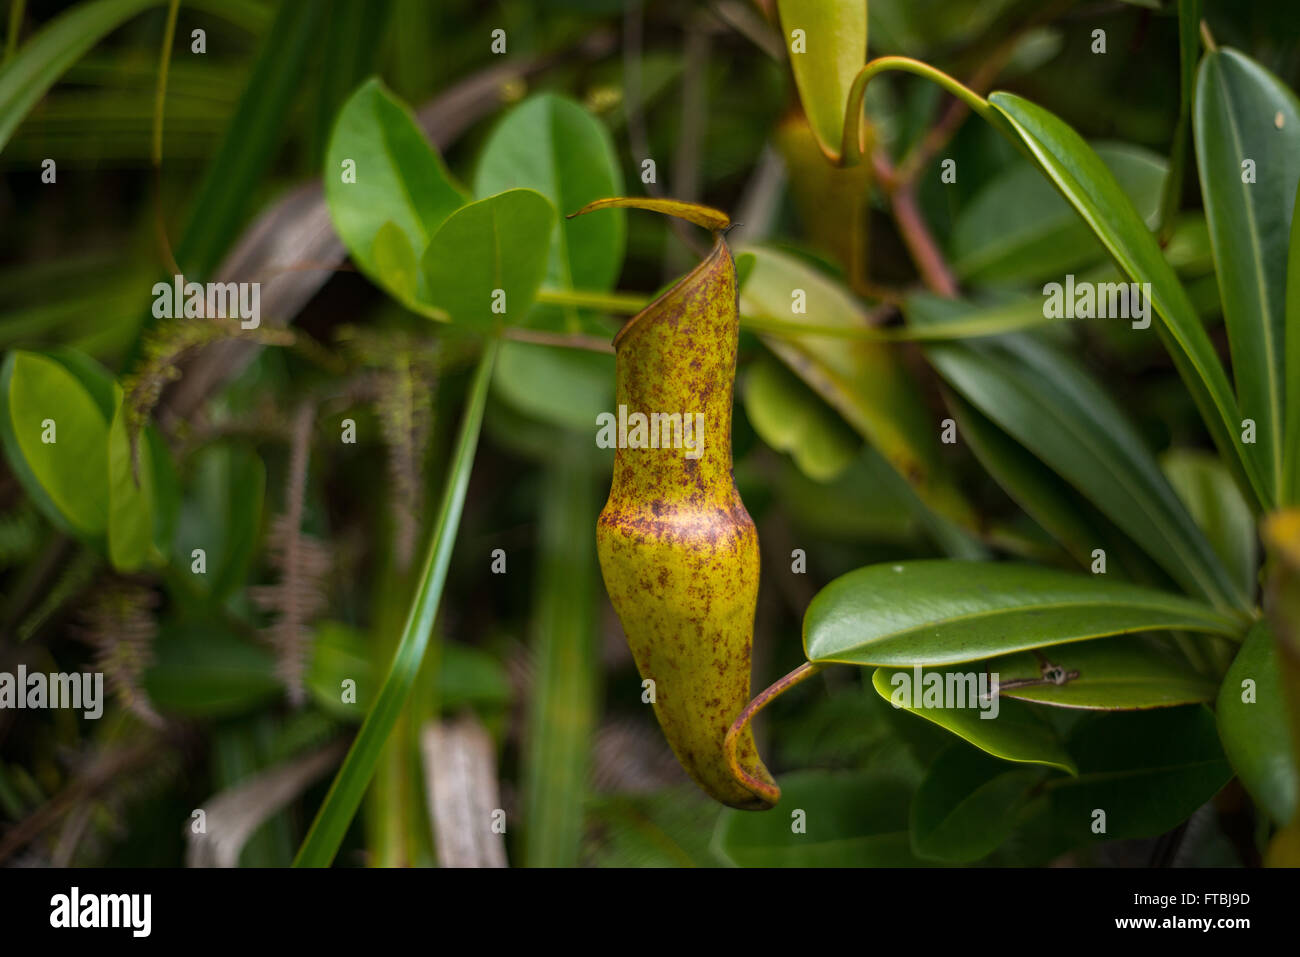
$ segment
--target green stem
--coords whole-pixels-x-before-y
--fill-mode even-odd
[[[619,314],[634,314],[641,311],[650,300],[646,297],[615,292],[599,292],[574,290],[540,289],[536,296],[536,301],[540,303],[589,308]]]
[[[167,19],[163,35],[158,76],[156,87],[153,121],[151,157],[154,167],[162,166],[162,146],[163,122],[169,67],[180,0],[170,0]]]
[[[848,98],[840,155],[833,158],[839,166],[852,166],[860,162],[863,155],[863,146],[861,138],[861,123],[866,87],[873,78],[883,72],[894,70],[913,73],[931,80],[966,104],[974,113],[993,123],[993,111],[988,101],[951,76],[925,63],[908,57],[887,56],[877,58],[866,64],[854,79]]]
[[[494,337],[487,342],[472,383],[425,564],[392,664],[374,705],[366,717],[294,861],[294,867],[326,867],[332,862],[369,784],[385,744],[409,696],[430,639],[466,497],[499,340]]]

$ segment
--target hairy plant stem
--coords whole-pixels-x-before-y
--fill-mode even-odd
[[[736,718],[724,738],[724,753],[733,774],[749,788],[774,804],[779,797],[779,789],[747,773],[738,760],[737,747],[742,733],[752,720],[773,700],[781,694],[822,670],[825,665],[809,662],[805,662],[767,688],[753,699]]]

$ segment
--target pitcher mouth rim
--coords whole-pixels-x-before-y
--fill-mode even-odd
[[[725,253],[730,259],[731,253],[724,234],[719,232],[716,237],[714,246],[709,255],[688,273],[654,299],[628,320],[613,337],[612,344],[616,351],[626,337],[639,323],[641,319],[666,300],[682,286],[713,265],[720,253]]]

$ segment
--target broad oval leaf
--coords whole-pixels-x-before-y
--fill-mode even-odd
[[[1194,132],[1202,192],[1211,236],[1241,415],[1256,422],[1256,448],[1265,465],[1269,488],[1276,492],[1282,481],[1285,380],[1284,339],[1288,249],[1293,203],[1300,177],[1300,101],[1276,76],[1236,50],[1208,51],[1201,64],[1196,87]]]
[[[1239,621],[1202,604],[1158,590],[1025,564],[924,560],[866,566],[835,579],[816,595],[804,615],[804,650],[810,662],[892,666],[931,665],[973,661],[1011,652],[1105,636],[1152,630],[1177,629],[1237,637],[1243,629]]]
[[[1272,501],[1257,445],[1247,448],[1241,440],[1239,412],[1226,373],[1191,302],[1156,241],[1103,162],[1075,131],[1052,113],[1011,93],[991,93],[989,103],[1011,126],[1053,182],[1099,238],[1124,272],[1134,281],[1150,283],[1150,303],[1162,321],[1158,327],[1174,361],[1218,447],[1238,461],[1261,503]]]
[[[1095,710],[1132,710],[1211,702],[1217,690],[1215,682],[1194,670],[1184,658],[1168,652],[1137,636],[1094,640],[1052,647],[1035,655],[1027,652],[992,659],[982,664],[999,676],[999,691],[1003,697],[1068,708]]]
[[[1296,810],[1300,781],[1294,759],[1286,713],[1287,705],[1274,638],[1267,624],[1261,621],[1250,631],[1223,680],[1216,707],[1219,735],[1228,758],[1242,783],[1255,801],[1280,825],[1292,820]]]
[[[492,133],[479,161],[474,182],[475,197],[484,198],[514,188],[529,188],[542,193],[561,211],[573,211],[599,198],[621,195],[623,183],[610,134],[604,125],[578,103],[553,93],[541,93],[526,100],[509,112]],[[606,216],[563,219],[556,226],[546,277],[547,285],[562,289],[608,290],[617,279],[622,267],[626,228],[625,217],[621,212]]]
[[[779,16],[796,84],[804,110],[822,151],[835,162],[840,158],[849,94],[854,80],[866,61],[868,33],[867,4],[832,0],[778,0]]]
[[[898,775],[879,771],[844,773],[813,771],[783,776],[781,801],[776,812],[762,815],[726,808],[719,819],[713,842],[714,851],[725,864],[741,867],[857,867],[914,866],[923,863],[911,853],[907,816],[912,787]],[[795,834],[788,810],[804,810],[805,832]]]
[[[65,366],[51,357],[31,352],[15,351],[9,353],[0,372],[0,437],[9,466],[42,512],[57,526],[83,538],[99,539],[108,526],[108,417],[96,399]]]
[[[453,321],[484,329],[500,324],[519,324],[527,313],[545,272],[555,214],[549,201],[532,189],[512,189],[469,204],[454,212],[435,232],[423,256],[423,269],[432,305],[445,311]]]
[[[952,266],[959,278],[975,283],[1010,283],[1043,280],[1101,260],[1106,254],[1103,246],[1038,169],[1020,159],[981,189],[954,221],[951,237]],[[1164,160],[1152,151],[1123,144],[1098,144],[1094,148],[1144,222],[1153,226],[1159,211],[1160,193],[1167,170]]]
[[[1047,774],[1046,769],[1011,765],[963,744],[954,744],[944,751],[929,768],[913,799],[910,814],[910,827],[913,850],[920,856],[937,861],[957,863],[976,861],[992,852],[1012,833],[1019,813],[1028,802],[1030,792]]]
[[[1010,762],[1048,766],[1074,774],[1075,765],[1054,728],[1034,708],[1020,702],[989,695],[991,687],[986,677],[982,691],[979,683],[984,671],[972,669],[960,672],[918,668],[905,669],[879,668],[872,674],[872,684],[877,693],[897,708],[904,709],[941,727],[987,753]]]
[[[323,179],[332,222],[356,264],[373,280],[405,299],[404,280],[392,273],[393,265],[407,259],[394,235],[380,235],[385,229],[398,231],[418,263],[440,225],[466,200],[452,181],[437,151],[428,142],[407,107],[392,96],[378,79],[363,83],[341,108],[329,142]],[[417,300],[425,297],[423,278],[417,274]]]

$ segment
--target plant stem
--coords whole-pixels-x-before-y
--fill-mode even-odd
[[[536,296],[536,301],[540,303],[588,308],[619,314],[634,314],[641,311],[650,300],[646,297],[635,294],[575,290],[540,289]]]
[[[746,726],[776,697],[820,671],[825,665],[809,662],[805,662],[758,695],[750,702],[735,720],[728,731],[724,740],[724,753],[732,774],[755,794],[764,798],[774,805],[780,797],[780,789],[764,781],[755,778],[743,769],[736,753],[740,735]]]
[[[367,715],[294,861],[294,867],[325,867],[331,863],[362,800],[385,745],[409,695],[429,643],[465,501],[499,340],[493,337],[487,341],[471,387],[423,571],[390,669],[372,709]]]

